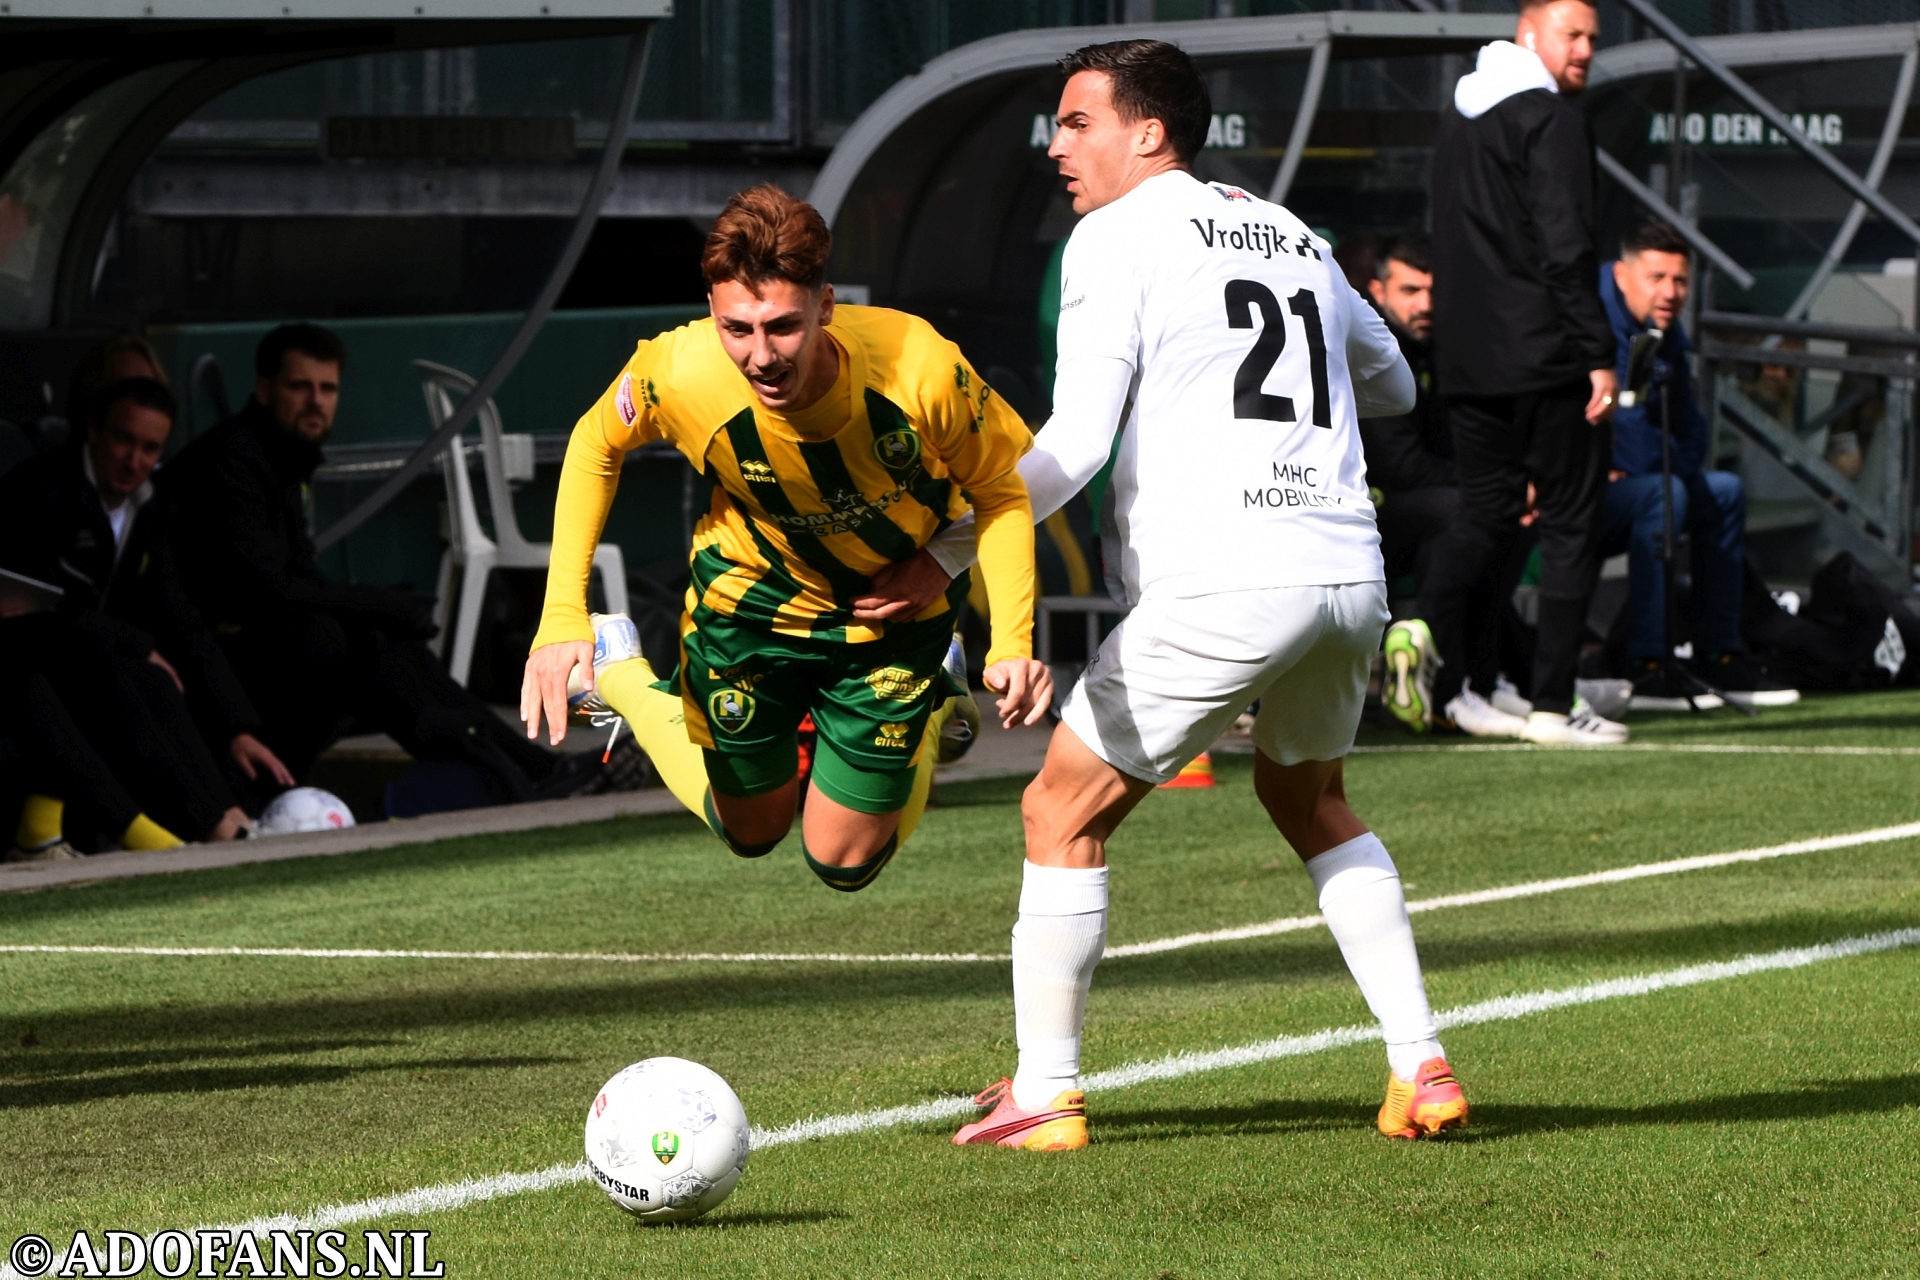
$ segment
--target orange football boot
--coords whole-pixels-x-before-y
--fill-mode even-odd
[[[976,1105],[994,1107],[984,1119],[964,1126],[953,1137],[955,1145],[990,1144],[1036,1151],[1064,1151],[1085,1148],[1089,1142],[1083,1091],[1075,1090],[1062,1091],[1046,1108],[1028,1111],[1015,1106],[1011,1080],[1005,1078],[974,1097]]]
[[[1404,1081],[1390,1071],[1386,1100],[1378,1114],[1378,1129],[1388,1137],[1410,1140],[1435,1136],[1446,1130],[1463,1127],[1468,1123],[1469,1108],[1463,1092],[1444,1058],[1434,1056],[1420,1065],[1412,1082]]]

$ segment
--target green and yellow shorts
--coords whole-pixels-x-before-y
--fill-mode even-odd
[[[688,737],[704,749],[709,780],[716,793],[746,798],[775,791],[797,775],[799,723],[810,713],[818,733],[812,782],[833,800],[861,813],[888,814],[906,805],[930,714],[955,691],[942,668],[952,635],[950,617],[889,626],[882,639],[860,643],[779,634],[699,606],[683,620],[678,688],[685,704]]]

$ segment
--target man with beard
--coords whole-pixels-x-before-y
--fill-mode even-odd
[[[288,324],[270,331],[257,348],[254,394],[243,410],[192,444],[158,476],[182,582],[215,634],[265,723],[260,735],[296,775],[303,775],[337,738],[355,728],[386,731],[414,756],[463,759],[483,769],[495,799],[506,802],[571,794],[584,784],[591,757],[564,758],[528,742],[501,722],[482,701],[452,680],[423,642],[432,632],[429,601],[404,591],[328,581],[320,571],[307,525],[304,495],[334,424],[347,352],[337,336],[313,324]]]

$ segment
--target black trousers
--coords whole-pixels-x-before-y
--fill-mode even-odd
[[[392,635],[369,621],[312,610],[288,610],[250,620],[238,631],[219,635],[221,646],[266,723],[260,735],[296,776],[304,777],[321,754],[342,735],[353,730],[386,732],[415,758],[453,758],[477,763],[495,783],[496,800],[516,801],[534,798],[561,759],[503,723],[483,701],[455,682],[421,641]]]
[[[1525,637],[1524,654],[1518,653],[1521,624],[1509,603],[1535,540],[1530,529],[1524,531],[1495,569],[1469,593],[1464,614],[1464,649],[1468,656],[1464,670],[1476,691],[1490,695],[1503,669],[1512,674],[1524,693],[1531,680],[1532,637]],[[1376,510],[1388,583],[1412,573],[1421,600],[1436,557],[1447,553],[1449,536],[1464,517],[1462,490],[1453,486],[1432,486],[1388,493]],[[1448,698],[1458,692],[1458,676]]]
[[[30,771],[31,784],[76,806],[67,829],[83,838],[93,829],[116,838],[140,811],[185,840],[202,840],[237,802],[219,766],[195,724],[184,697],[166,672],[61,614],[42,614],[0,622],[0,647],[19,682],[6,700],[4,727],[29,758],[42,757]]]
[[[87,824],[113,836],[125,831],[141,809],[90,742],[44,673],[35,671],[15,678],[0,701],[0,730],[12,739],[20,755],[21,778],[27,792],[59,798],[67,804],[66,829],[75,834]]]
[[[1388,492],[1376,509],[1376,522],[1380,534],[1387,582],[1391,583],[1411,572],[1419,583],[1424,583],[1441,540],[1462,516],[1461,490],[1451,485],[1434,486]]]
[[[1584,382],[1547,392],[1514,397],[1453,399],[1447,403],[1462,497],[1462,517],[1436,548],[1420,597],[1420,613],[1430,627],[1444,664],[1436,679],[1435,704],[1443,707],[1457,692],[1469,669],[1468,613],[1476,596],[1482,600],[1520,535],[1528,482],[1535,486],[1541,556],[1540,605],[1531,694],[1536,710],[1563,713],[1570,711],[1587,609],[1599,571],[1598,534],[1612,440],[1608,427],[1588,425],[1583,415],[1591,388]]]

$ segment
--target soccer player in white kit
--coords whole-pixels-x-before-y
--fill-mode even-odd
[[[1108,896],[1105,842],[1134,805],[1214,741],[1257,698],[1255,792],[1312,877],[1328,925],[1384,1034],[1391,1074],[1378,1128],[1396,1138],[1427,1136],[1466,1123],[1467,1105],[1439,1046],[1396,868],[1385,848],[1346,804],[1341,763],[1356,734],[1370,666],[1390,616],[1356,417],[1407,412],[1416,397],[1412,375],[1383,321],[1352,291],[1324,242],[1284,208],[1190,173],[1212,117],[1207,92],[1185,53],[1163,41],[1127,41],[1087,47],[1066,58],[1054,157],[1082,214],[1064,255],[1054,414],[1021,465],[1037,521],[1060,507],[1115,456],[1109,506],[1100,514],[1110,573],[1130,610],[1069,695],[1042,770],[1023,798],[1027,859],[1012,952],[1019,1070],[976,1099],[993,1111],[953,1140],[1044,1150],[1077,1149],[1089,1140],[1078,1075],[1080,1035],[1092,973],[1104,950]],[[916,559],[881,575],[861,607],[879,617],[910,608],[971,561],[970,530],[958,523]]]

